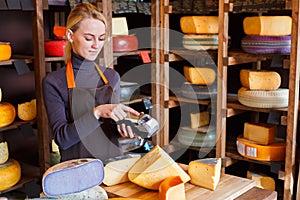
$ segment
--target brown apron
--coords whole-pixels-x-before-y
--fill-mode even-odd
[[[66,76],[68,85],[69,103],[70,108],[69,117],[72,121],[75,121],[75,125],[79,136],[81,140],[80,144],[76,144],[73,150],[75,154],[70,157],[93,157],[98,158],[104,161],[109,158],[119,156],[121,152],[117,145],[117,138],[119,135],[116,128],[115,123],[110,119],[105,120],[100,126],[87,136],[86,137],[84,131],[90,129],[88,123],[83,126],[76,126],[76,119],[80,118],[83,115],[88,112],[92,112],[95,106],[111,103],[111,99],[113,94],[113,90],[105,76],[102,72],[97,64],[95,62],[95,66],[100,76],[104,83],[104,85],[100,87],[97,87],[98,81],[95,85],[95,88],[77,88],[75,84],[73,68],[70,60],[66,67]],[[78,73],[77,77],[81,75]]]

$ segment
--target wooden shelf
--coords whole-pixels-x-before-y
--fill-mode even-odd
[[[36,123],[36,120],[32,120],[30,121],[16,121],[11,124],[11,125],[1,128],[0,127],[0,132],[10,130],[15,129],[21,126],[21,125],[28,124],[32,125]]]
[[[8,65],[12,65],[14,62],[19,61],[24,61],[26,63],[32,63],[33,61],[33,59],[31,58],[13,58],[8,60],[2,61],[0,61],[0,66]]]

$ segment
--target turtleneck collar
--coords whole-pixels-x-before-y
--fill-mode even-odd
[[[72,62],[73,70],[77,71],[78,70],[91,71],[95,71],[94,62],[95,61],[91,61],[87,60],[80,56],[74,53],[72,53],[72,58],[71,56]]]

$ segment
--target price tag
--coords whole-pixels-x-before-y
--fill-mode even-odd
[[[151,60],[147,51],[140,51],[139,54],[141,57],[143,61],[143,63],[150,63],[151,61]]]

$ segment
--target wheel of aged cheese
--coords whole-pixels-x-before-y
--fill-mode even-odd
[[[216,85],[212,85],[208,86],[205,85],[191,84],[187,82],[184,82],[182,86],[180,91],[181,91],[182,96],[186,97],[186,98],[198,100],[209,99],[215,98],[217,94],[217,90]]]
[[[269,91],[251,90],[243,87],[238,90],[237,98],[238,96],[238,101],[242,104],[249,107],[260,108],[276,108],[287,107],[288,105],[289,90],[284,88],[280,88],[276,90]]]
[[[121,102],[128,101],[138,98],[139,96],[140,91],[139,88],[140,87],[138,83],[136,83],[120,81],[120,100]]]
[[[218,24],[218,16],[182,16],[180,20],[180,26],[183,33],[198,34],[217,34],[219,25]]]
[[[198,147],[214,147],[216,143],[216,133],[215,131],[203,132],[198,132],[197,130],[189,128],[190,127],[181,127],[178,133],[178,140],[181,144],[189,146]]]
[[[278,139],[271,144],[269,145],[263,145],[256,143],[256,142],[245,139],[241,134],[237,139],[236,143],[237,145],[237,149],[238,153],[247,158],[256,160],[265,161],[281,161],[285,159],[285,153],[286,143],[282,140]]]
[[[290,54],[291,44],[291,37],[290,35],[286,36],[267,36],[247,35],[242,38],[241,45],[242,48],[245,52],[253,54],[275,54],[273,53],[282,54]]]
[[[11,45],[9,42],[0,42],[0,61],[4,61],[10,59],[12,54],[12,50]]]
[[[136,36],[134,35],[120,35],[118,36],[114,36],[112,37],[113,41],[113,51],[118,52],[134,51],[138,49],[138,40]]]
[[[216,34],[200,34],[202,35],[196,34],[186,34],[183,36],[182,43],[184,48],[191,50],[214,50],[218,49],[218,35]]]
[[[102,183],[104,176],[104,169],[102,161],[98,159],[75,159],[60,163],[49,168],[44,174],[42,180],[42,184],[43,192],[49,197],[54,197],[66,195],[81,192],[96,186]]]
[[[21,167],[18,161],[13,159],[9,159],[8,161],[3,164],[0,165],[0,191],[3,191],[12,187],[21,179]]]

